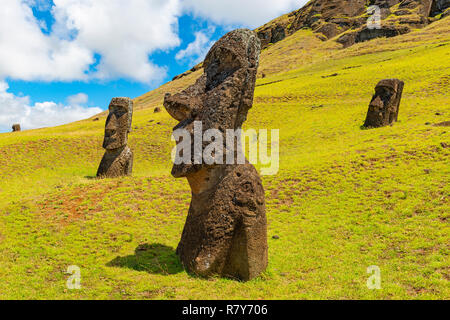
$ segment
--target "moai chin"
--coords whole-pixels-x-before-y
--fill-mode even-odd
[[[11,132],[19,132],[21,131],[21,127],[20,124],[15,124],[12,126],[12,130],[14,130]]]
[[[399,108],[404,86],[404,82],[397,79],[387,79],[379,81],[375,89],[375,93],[371,101],[365,122],[364,127],[371,128],[376,128],[390,125],[398,120]]]
[[[103,147],[106,151],[101,162],[97,173],[97,177],[104,177],[108,178],[124,176],[128,176],[132,174],[133,160],[133,153],[127,145],[128,141],[128,134],[131,130],[133,107],[133,101],[129,98],[113,98],[109,106],[109,114],[106,121]]]
[[[237,164],[237,143],[234,139],[235,151],[229,154],[234,155],[234,164],[204,164],[186,163],[173,165],[172,174],[175,178],[186,177],[192,190],[192,200],[177,253],[188,272],[205,277],[217,275],[245,281],[249,280],[259,275],[266,269],[268,262],[267,227],[265,209],[265,195],[261,180],[255,168],[247,161],[243,164]],[[191,134],[192,147],[194,150],[194,122],[201,121],[203,133],[209,129],[219,129],[226,142],[227,129],[239,130],[247,116],[248,111],[252,106],[261,45],[257,35],[252,31],[245,29],[229,32],[211,48],[204,62],[204,73],[195,84],[175,95],[166,94],[164,105],[171,116],[180,122],[174,129],[184,129]],[[177,141],[178,148],[181,141]]]

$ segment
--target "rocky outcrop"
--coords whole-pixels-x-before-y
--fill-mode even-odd
[[[450,0],[312,0],[300,9],[287,14],[264,25],[255,30],[260,40],[263,49],[286,38],[301,29],[311,29],[317,34],[318,38],[324,41],[334,39],[345,47],[361,42],[381,37],[392,37],[407,33],[416,28],[422,28],[439,18],[443,18],[450,15]],[[379,29],[369,29],[366,24],[370,16],[368,12],[368,6],[378,6],[381,20],[381,25]],[[174,78],[174,80],[184,77],[193,71],[188,71]],[[195,71],[203,66],[197,65]]]
[[[206,277],[217,275],[247,281],[257,276],[266,269],[268,261],[267,233],[264,191],[261,180],[255,168],[245,160],[240,164],[238,154],[242,154],[240,139],[230,136],[231,132],[240,129],[252,105],[260,51],[260,41],[253,31],[242,29],[230,32],[217,42],[208,53],[204,63],[204,73],[194,85],[175,95],[166,94],[164,105],[170,115],[180,122],[175,128],[174,136],[177,140],[177,156],[186,157],[183,161],[176,161],[172,170],[172,175],[177,178],[186,177],[192,190],[192,201],[177,252],[184,266],[189,272]],[[195,126],[200,124],[202,133],[210,129],[216,129],[223,138],[218,150],[214,149],[209,156],[213,158],[222,154],[222,160],[209,162],[204,159],[207,146],[201,144],[198,151],[194,140]],[[188,137],[192,138],[185,149],[180,147],[186,143]],[[176,132],[186,133],[182,138],[177,138]],[[201,156],[200,162],[195,160],[197,154]],[[231,138],[231,148],[227,141]],[[226,165],[223,158],[227,154]]]
[[[450,0],[436,0],[434,1],[433,2],[430,11],[430,16],[436,16],[440,14],[446,13],[446,17],[450,11],[446,10],[450,8]]]
[[[362,28],[358,31],[346,33],[340,37],[336,41],[339,43],[343,44],[344,47],[348,47],[356,43],[362,42],[382,37],[387,37],[385,38],[394,37],[403,34],[407,33],[411,30],[405,26],[385,26],[378,29],[370,29],[366,27]]]
[[[106,178],[111,178],[123,176],[128,176],[132,174],[133,162],[133,154],[127,144],[128,142],[128,133],[131,132],[132,117],[133,111],[133,103],[131,99],[127,98],[113,98],[109,106],[109,114],[106,121],[103,148],[106,149],[105,153],[98,168],[97,177]]]
[[[331,39],[341,35],[337,40],[345,46],[379,37],[391,37],[409,32],[413,28],[422,28],[434,20],[428,19],[444,12],[450,5],[450,0],[313,0],[300,9],[273,21],[257,29],[258,36],[261,40],[263,49],[271,43],[279,41],[303,28],[309,28],[322,36],[318,37],[324,40]],[[367,22],[370,16],[367,10],[369,6],[378,6],[381,20],[381,29],[367,29]],[[282,33],[283,37],[274,37],[274,36]]]

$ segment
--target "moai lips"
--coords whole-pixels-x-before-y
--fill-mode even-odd
[[[375,89],[375,94],[371,101],[365,122],[364,127],[371,128],[376,128],[390,125],[398,120],[399,108],[404,86],[404,82],[397,79],[387,79],[379,81]]]
[[[192,161],[188,163],[175,164],[171,173],[176,178],[187,177],[192,190],[192,200],[180,243],[176,251],[188,272],[206,277],[217,275],[247,281],[257,276],[266,269],[268,261],[267,228],[266,223],[264,190],[259,176],[255,168],[247,161],[243,164],[238,164],[236,150],[241,146],[235,143],[233,164],[215,164],[195,163],[194,157],[205,150],[205,143],[200,150],[196,150],[192,142]],[[253,31],[241,29],[228,33],[211,48],[204,62],[204,73],[194,85],[175,95],[166,94],[164,105],[170,115],[180,122],[173,130],[184,129],[193,137],[195,123],[201,122],[203,132],[209,129],[218,129],[226,140],[228,129],[236,130],[241,128],[252,105],[260,51],[260,41]]]
[[[131,128],[133,108],[133,103],[131,99],[127,98],[113,98],[109,106],[109,114],[106,121],[103,148],[107,150],[100,164],[97,174],[98,177],[114,177],[127,176],[132,174],[133,158],[133,153],[127,145],[128,141],[128,133],[131,132]]]

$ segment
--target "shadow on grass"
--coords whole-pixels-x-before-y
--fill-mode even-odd
[[[131,255],[123,257],[118,257],[107,263],[107,266],[112,267],[117,267],[126,268],[138,271],[143,271],[154,274],[164,274],[166,275],[179,273],[183,271],[183,267],[174,249],[165,245],[159,244],[145,244],[137,247],[134,255]]]

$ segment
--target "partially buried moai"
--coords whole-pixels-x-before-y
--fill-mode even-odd
[[[20,132],[21,130],[21,128],[20,124],[14,124],[12,127],[13,132]]]
[[[363,127],[372,128],[376,128],[390,125],[398,120],[399,108],[404,86],[404,82],[397,79],[386,79],[380,81],[375,88],[375,93],[370,103],[369,108],[365,122]]]
[[[133,154],[127,144],[128,142],[128,133],[131,132],[132,117],[133,111],[133,103],[131,99],[127,98],[113,98],[109,106],[109,114],[106,121],[103,147],[106,151],[100,164],[97,174],[98,177],[113,177],[128,176],[132,174],[133,160]]]
[[[177,252],[184,266],[189,272],[205,277],[217,275],[245,281],[254,278],[266,269],[268,262],[267,227],[265,209],[265,195],[261,180],[255,168],[243,156],[241,162],[237,161],[238,155],[242,151],[236,137],[231,137],[231,132],[240,129],[247,116],[248,111],[252,106],[261,45],[257,35],[252,31],[245,29],[229,32],[211,48],[204,62],[204,73],[194,85],[175,95],[166,94],[164,105],[171,116],[180,122],[173,130],[183,130],[191,137],[190,160],[185,163],[175,163],[171,173],[175,178],[186,177],[192,190],[192,201]],[[194,134],[200,125],[202,134],[209,129],[216,129],[223,137],[223,154],[229,153],[232,161],[216,162],[208,165],[204,161],[198,162],[198,155],[202,156],[206,148],[205,143],[196,146]],[[232,148],[224,142],[229,138],[233,139]],[[180,148],[183,139],[177,139],[177,149]]]

